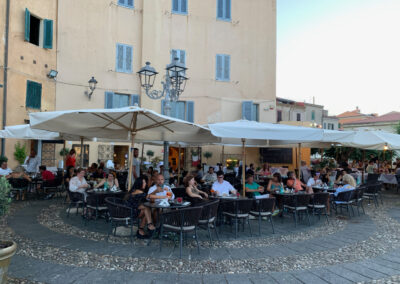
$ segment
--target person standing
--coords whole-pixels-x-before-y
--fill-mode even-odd
[[[132,184],[134,184],[135,180],[139,178],[140,176],[140,161],[138,157],[139,157],[139,150],[138,148],[134,148],[133,152],[132,169]]]
[[[71,149],[69,153],[66,157],[66,166],[67,168],[71,166],[75,168],[76,166],[76,153],[75,149]]]
[[[26,158],[24,162],[24,166],[26,167],[26,172],[29,173],[37,173],[40,162],[39,158],[35,150],[31,150],[31,151],[30,155]]]

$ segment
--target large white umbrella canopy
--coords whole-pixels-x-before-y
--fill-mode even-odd
[[[339,143],[343,146],[350,147],[359,148],[367,150],[384,150],[385,146],[391,150],[400,150],[400,135],[383,131],[375,130],[359,130],[357,131],[351,131],[353,134],[346,139],[342,139]]]
[[[29,124],[24,124],[22,125],[6,126],[4,130],[0,130],[0,138],[26,139],[33,140],[78,140],[82,137],[72,135],[64,134],[57,132],[48,131],[39,129],[32,129]]]
[[[81,136],[121,140],[125,139],[131,141],[131,150],[135,142],[148,141],[165,141],[194,143],[207,142],[218,142],[218,138],[214,137],[207,128],[185,121],[162,115],[150,110],[133,106],[129,107],[112,109],[88,109],[30,113],[30,120],[32,128],[65,133]],[[130,151],[129,162],[130,160],[128,183],[130,189],[132,170],[132,151]]]

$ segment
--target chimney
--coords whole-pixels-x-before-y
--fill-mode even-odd
[[[313,103],[315,106],[315,97],[313,95]]]

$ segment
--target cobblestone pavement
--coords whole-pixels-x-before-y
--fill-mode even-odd
[[[295,228],[292,218],[273,218],[276,231],[273,235],[269,221],[263,221],[261,236],[258,236],[258,220],[250,220],[254,236],[250,236],[248,227],[235,239],[228,225],[222,226],[219,240],[210,245],[206,231],[200,232],[200,255],[194,243],[190,241],[184,247],[182,259],[179,258],[179,247],[175,247],[171,241],[165,241],[161,253],[159,249],[159,243],[155,240],[147,247],[147,241],[135,240],[132,244],[127,236],[110,237],[109,243],[105,241],[109,225],[102,219],[91,221],[85,226],[80,215],[71,214],[67,219],[64,204],[57,200],[47,201],[35,201],[15,203],[7,219],[0,220],[0,239],[14,239],[18,244],[18,250],[12,261],[9,272],[10,276],[10,283],[270,283],[400,283],[400,195],[384,193],[384,205],[377,208],[364,202],[366,214],[349,218],[340,215],[329,218],[329,225],[324,218],[313,218],[311,227],[304,220]]]

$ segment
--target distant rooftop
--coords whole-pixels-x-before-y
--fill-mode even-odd
[[[400,112],[393,111],[386,114],[379,116],[372,117],[351,122],[351,124],[367,124],[381,122],[396,122],[400,121]]]

